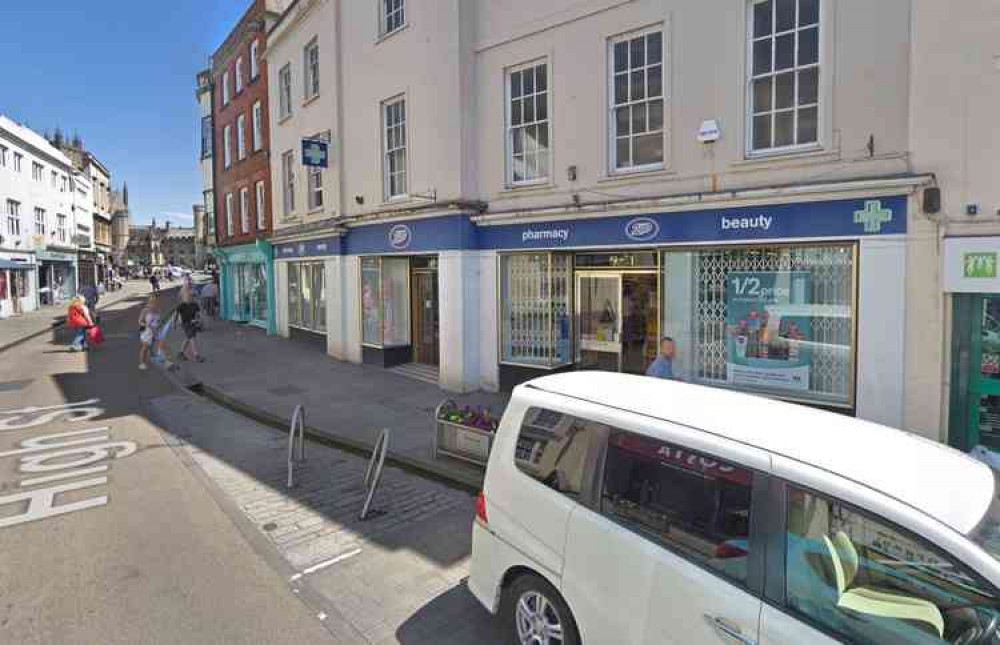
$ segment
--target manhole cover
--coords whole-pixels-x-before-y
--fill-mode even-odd
[[[0,382],[0,392],[9,392],[22,390],[32,383],[32,380],[21,380],[17,381]]]
[[[278,524],[274,522],[270,522],[263,525],[262,528],[264,531],[269,532],[276,530],[278,528]]]

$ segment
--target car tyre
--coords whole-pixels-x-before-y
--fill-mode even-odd
[[[580,639],[577,627],[571,611],[559,592],[549,582],[534,574],[526,574],[517,578],[507,589],[504,614],[504,623],[507,627],[514,643],[518,645],[580,645]]]

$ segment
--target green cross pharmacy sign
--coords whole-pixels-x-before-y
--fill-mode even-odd
[[[965,278],[980,278],[995,279],[997,276],[997,252],[970,252],[963,254],[963,269]]]
[[[880,233],[883,225],[892,221],[893,217],[893,213],[891,209],[883,208],[881,200],[867,200],[863,210],[854,211],[854,220],[855,224],[863,224],[865,233],[874,234]]]

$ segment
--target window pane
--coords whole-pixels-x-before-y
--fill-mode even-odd
[[[797,143],[802,144],[813,143],[817,141],[818,119],[818,108],[806,108],[799,110],[798,116],[799,120],[797,138]]]
[[[288,265],[288,282],[289,324],[294,325],[301,325],[300,307],[299,280],[299,265],[293,263]]]
[[[628,74],[620,74],[615,76],[614,82],[615,88],[615,105],[626,103],[628,102]]]
[[[521,154],[524,150],[524,128],[520,128],[512,131],[512,150],[514,154]]]
[[[382,258],[383,265],[382,272],[382,300],[384,324],[384,342],[386,346],[394,346],[405,345],[409,343],[409,295],[407,290],[409,274],[409,260],[405,258]]]
[[[793,107],[794,102],[795,76],[795,72],[790,72],[775,76],[775,109],[783,109]]]
[[[520,99],[512,100],[511,107],[511,125],[516,126],[520,125],[523,121],[522,108],[522,102]]]
[[[516,155],[512,160],[512,173],[513,181],[516,182],[524,181],[525,177],[525,164],[523,155]]]
[[[772,32],[772,20],[773,8],[771,0],[768,0],[764,2],[760,2],[754,5],[754,37],[760,37],[768,35]]]
[[[796,24],[795,18],[796,14],[796,0],[776,0],[776,32],[786,31],[794,28]]]
[[[616,108],[616,133],[618,136],[627,135],[630,133],[630,107],[625,106],[623,107]]]
[[[778,147],[792,145],[794,142],[794,111],[788,111],[775,114],[775,146]]]
[[[631,129],[633,133],[641,133],[646,131],[646,104],[638,104],[632,106],[631,118]]]
[[[810,28],[799,32],[799,40],[798,65],[806,65],[818,62],[818,50],[819,46],[818,35],[818,28]]]
[[[753,117],[753,148],[758,150],[771,148],[771,114]]]
[[[537,169],[536,154],[532,152],[526,152],[524,156],[524,174],[525,180],[532,180],[536,178]]]
[[[818,99],[818,78],[819,72],[818,68],[812,68],[798,72],[798,105],[806,105],[816,103]]]
[[[657,134],[644,135],[635,137],[635,157],[634,161],[635,165],[641,165],[659,163],[663,161],[663,133],[655,133]]]
[[[655,32],[647,35],[647,64],[652,65],[662,62],[662,36],[661,32]]]
[[[313,292],[315,295],[315,312],[316,328],[320,331],[326,331],[326,309],[325,286],[325,266],[321,263],[314,265],[313,275],[314,285]]]
[[[820,22],[819,21],[819,0],[799,0],[799,12],[798,23],[800,27]]]
[[[533,97],[530,97],[522,99],[523,105],[523,118],[525,123],[530,123],[535,121],[534,102]]]
[[[363,325],[363,342],[369,344],[382,345],[380,302],[380,258],[362,258],[361,262],[362,268],[362,303]]]
[[[536,120],[543,121],[548,118],[547,109],[547,94],[542,94],[540,95],[536,95],[535,99],[536,115]]]
[[[596,459],[602,443],[609,430],[607,426],[554,411],[536,408],[527,410],[517,441],[515,452],[515,463],[521,472],[550,488],[571,498],[578,499],[590,480],[590,476],[596,468]]]
[[[632,40],[630,44],[630,67],[633,68],[645,66],[645,37],[639,37]]]
[[[520,97],[522,94],[521,72],[512,72],[510,76],[511,88],[511,97],[514,98]]]
[[[754,42],[753,47],[753,75],[765,74],[772,71],[772,39],[767,39]]]
[[[644,70],[638,70],[631,73],[631,100],[635,101],[645,98],[645,74]]]
[[[631,167],[631,140],[628,138],[619,138],[616,143],[616,167],[621,168]]]
[[[772,109],[772,85],[773,77],[767,77],[753,81],[753,112],[756,113],[766,112]]]
[[[662,66],[655,66],[657,67],[652,67],[647,70],[647,97],[655,97],[662,96],[663,92],[662,81]]]
[[[522,72],[523,86],[523,91],[525,95],[534,93],[534,76],[530,70],[526,70]]]
[[[545,151],[541,152],[537,155],[537,169],[536,178],[549,178],[549,153],[547,149]]]
[[[888,523],[821,496],[790,487],[788,494],[787,576],[786,583],[789,607],[853,643],[926,643],[963,642],[961,635],[971,630],[978,630],[998,616],[996,591],[967,574],[961,563],[952,561],[919,538]]]
[[[664,104],[662,100],[657,100],[649,103],[648,106],[648,129],[652,131],[663,130],[663,108]]]
[[[601,506],[601,512],[631,530],[741,582],[747,579],[752,472],[676,446],[635,434],[612,430],[608,443]]]
[[[537,126],[537,139],[538,149],[545,150],[549,148],[548,124],[541,124]]]
[[[626,71],[628,68],[628,42],[619,42],[614,45],[614,71],[617,73]]]
[[[535,67],[535,84],[536,92],[543,92],[547,90],[547,66],[543,64]]]
[[[775,70],[778,71],[792,67],[795,59],[794,56],[795,34],[791,33],[776,38],[775,61]]]

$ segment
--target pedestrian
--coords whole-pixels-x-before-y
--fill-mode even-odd
[[[93,320],[83,297],[77,296],[71,300],[67,313],[67,326],[75,332],[74,338],[69,348],[72,352],[79,351],[86,351],[87,347],[87,330],[94,326]]]
[[[96,319],[96,309],[100,296],[98,289],[93,285],[88,283],[81,289],[81,294],[84,299],[88,309],[91,312],[92,318]]]
[[[155,272],[150,274],[149,280],[152,290],[154,296],[158,296],[160,289],[159,280]]]
[[[202,308],[206,315],[215,317],[217,313],[216,304],[218,289],[214,282],[208,282],[202,286],[200,294],[201,298]]]
[[[198,348],[196,338],[201,329],[200,308],[195,300],[192,292],[185,287],[182,291],[182,301],[175,311],[175,316],[179,318],[185,335],[185,340],[178,355],[180,360],[191,360],[201,363],[205,361]],[[188,350],[192,350],[193,355],[188,355]]]
[[[152,355],[157,354],[163,359],[168,370],[178,369],[170,360],[170,354],[165,342],[166,337],[170,329],[170,322],[169,317],[165,318],[160,313],[158,298],[152,295],[140,313],[139,319],[140,337],[141,346],[139,358],[139,370],[146,370]]]

